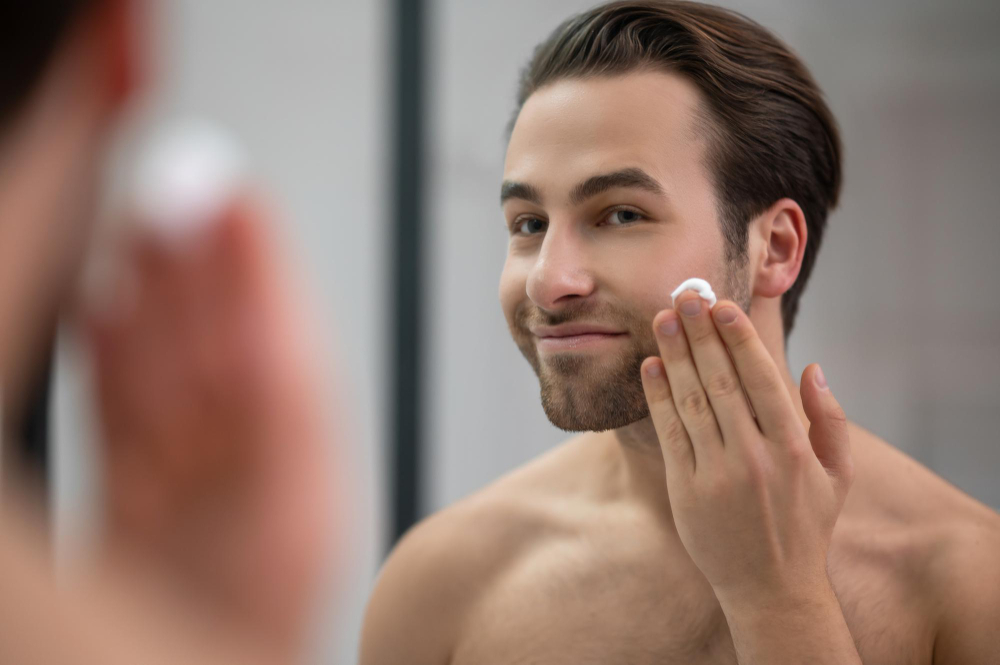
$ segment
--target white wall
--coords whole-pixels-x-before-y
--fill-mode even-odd
[[[991,182],[1000,171],[1000,42],[996,38],[1000,15],[993,2],[825,2],[821,0],[757,0],[723,3],[768,26],[800,53],[825,91],[842,128],[846,151],[844,195],[840,209],[833,215],[790,342],[789,361],[796,376],[811,362],[820,361],[848,416],[910,454],[979,499],[1000,508],[1000,484],[994,481],[1000,458],[995,432],[1000,420],[1000,303],[991,295],[1000,284],[1000,219],[1000,189]],[[537,381],[510,339],[495,295],[507,243],[497,199],[505,149],[504,128],[513,109],[517,75],[535,45],[565,18],[594,4],[577,0],[482,2],[439,0],[435,25],[432,196],[431,358],[428,391],[432,401],[428,429],[431,508],[439,508],[478,488],[566,437],[548,423],[539,405]]]
[[[222,122],[247,144],[255,170],[286,213],[287,224],[281,231],[301,258],[301,265],[326,323],[333,323],[348,407],[362,436],[351,452],[359,494],[351,507],[357,529],[347,541],[353,561],[339,594],[332,597],[317,639],[317,663],[354,663],[362,609],[383,548],[382,449],[384,430],[376,409],[383,402],[384,310],[385,126],[386,10],[380,2],[293,0],[272,2],[173,0],[161,3],[151,19],[155,50],[160,52],[159,83],[150,102],[156,118],[195,114]],[[60,350],[55,411],[56,520],[58,544],[63,557],[86,532],[94,514],[93,435],[82,366],[71,338],[65,338]],[[147,118],[136,133],[140,139],[152,121]]]

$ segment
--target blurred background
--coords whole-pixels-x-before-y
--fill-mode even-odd
[[[365,600],[387,550],[405,526],[471,492],[565,439],[540,410],[537,381],[511,340],[496,297],[507,241],[497,200],[518,72],[540,40],[567,16],[594,4],[572,0],[481,2],[464,0],[351,2],[344,0],[171,0],[150,16],[152,45],[159,59],[157,84],[123,138],[123,146],[142,139],[160,119],[194,115],[217,120],[244,141],[259,176],[286,215],[284,234],[297,254],[340,362],[340,381],[357,434],[350,460],[357,483],[349,571],[328,604],[316,633],[316,663],[354,663]],[[801,55],[827,96],[844,136],[846,177],[841,206],[833,215],[789,345],[789,362],[795,376],[810,362],[820,362],[848,416],[986,504],[1000,509],[1000,377],[1000,218],[1000,130],[1000,8],[991,0],[923,1],[748,0],[722,3],[769,27]],[[84,366],[70,331],[59,335],[49,420],[52,451],[49,470],[58,558],[85,543],[94,518],[94,431]],[[118,166],[110,185],[125,177]]]

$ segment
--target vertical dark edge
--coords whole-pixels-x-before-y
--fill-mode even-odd
[[[424,117],[425,61],[425,0],[394,0],[393,117],[392,159],[394,188],[391,236],[392,296],[391,359],[390,380],[392,400],[390,475],[392,538],[393,545],[421,516],[423,340],[423,248],[425,137]]]
[[[46,520],[50,521],[50,427],[51,397],[54,367],[55,343],[55,334],[54,329],[47,342],[44,353],[37,367],[34,379],[30,385],[23,413],[15,431],[15,439],[20,447],[18,454],[18,466],[24,475],[29,487],[33,488],[37,507],[41,510]],[[52,526],[47,522],[46,527]]]

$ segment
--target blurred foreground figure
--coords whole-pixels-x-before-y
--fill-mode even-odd
[[[25,406],[23,395],[58,313],[71,309],[92,350],[104,436],[105,528],[96,562],[64,587],[55,587],[30,504],[11,476],[9,454],[0,529],[0,662],[107,663],[290,662],[300,656],[307,624],[332,548],[327,448],[332,434],[321,404],[328,395],[316,370],[318,348],[287,268],[267,230],[267,210],[248,192],[241,192],[208,224],[177,243],[135,232],[121,241],[122,290],[96,313],[73,301],[79,269],[92,226],[102,155],[117,116],[138,83],[141,61],[132,0],[42,0],[4,4],[0,10],[0,49],[4,64],[0,80],[0,374],[6,421],[16,420]]]

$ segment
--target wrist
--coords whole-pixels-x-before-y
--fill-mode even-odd
[[[797,618],[808,619],[826,614],[833,610],[840,614],[840,604],[826,575],[810,583],[784,586],[775,583],[764,589],[715,590],[722,609],[728,618],[755,623],[761,621],[770,621],[780,617],[793,621]]]

